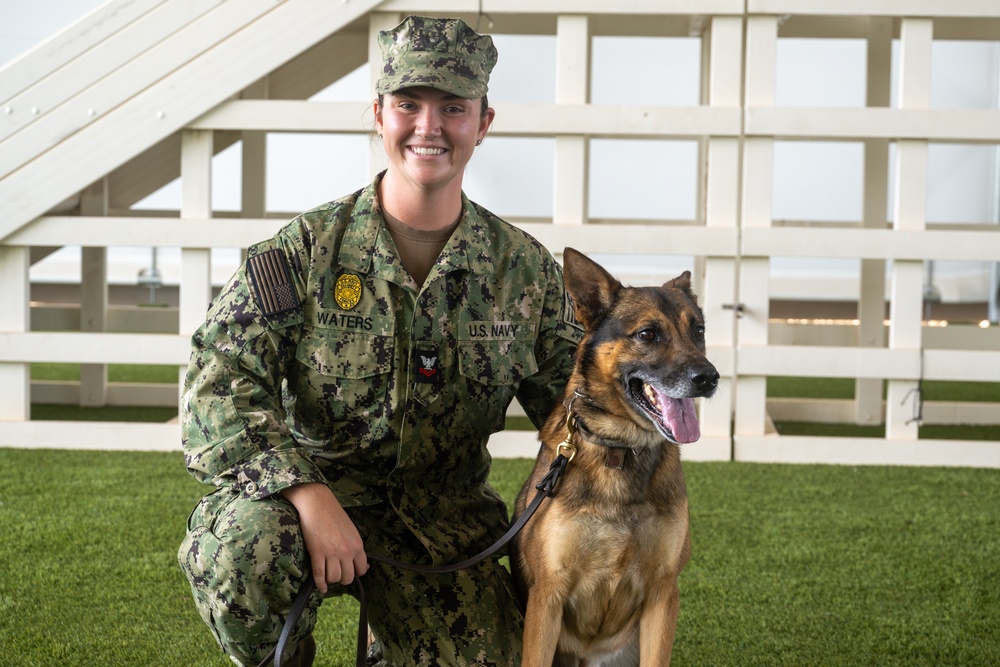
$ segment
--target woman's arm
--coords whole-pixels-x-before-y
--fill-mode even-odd
[[[357,529],[328,486],[321,483],[307,483],[285,489],[280,493],[295,506],[298,512],[305,544],[311,560],[313,577],[317,588],[325,594],[329,583],[351,584],[356,576],[361,576],[369,569],[362,539]]]

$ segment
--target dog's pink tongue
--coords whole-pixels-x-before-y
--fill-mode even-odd
[[[675,440],[679,443],[691,443],[697,441],[700,437],[700,426],[695,412],[693,399],[689,398],[680,399],[665,397],[662,415],[666,424],[674,435]]]

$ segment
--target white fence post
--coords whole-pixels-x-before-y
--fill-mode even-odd
[[[246,130],[241,133],[242,150],[241,155],[241,218],[264,218],[266,210],[266,192],[267,132]],[[266,77],[243,91],[240,99],[267,99],[269,95],[269,83]]]
[[[211,219],[211,176],[213,149],[213,132],[209,130],[184,130],[182,134],[181,161],[182,200],[180,219]],[[211,267],[211,252],[209,248],[183,247],[181,253],[181,271],[179,321],[179,334],[191,335],[203,322],[211,297],[210,271]],[[179,376],[179,384],[182,389],[186,367],[181,366]]]
[[[860,285],[857,317],[859,321],[857,344],[861,347],[885,347],[884,321],[885,317],[885,259],[861,259]],[[863,227],[871,229],[885,229],[888,203],[888,175],[889,141],[885,139],[869,139],[864,141]],[[867,44],[867,80],[866,107],[888,107],[890,103],[891,73],[892,19],[881,17],[869,17]],[[883,383],[882,379],[856,378],[855,383],[854,417],[857,424],[881,424],[883,419]]]
[[[706,341],[709,348],[709,355],[719,368],[722,377],[716,395],[710,400],[701,402],[702,438],[726,440],[724,451],[712,452],[722,458],[731,459],[735,379],[736,291],[736,261],[734,257],[709,257],[705,259],[704,292],[701,297],[707,323]],[[704,217],[706,227],[724,230],[736,230],[739,220],[740,156],[740,137],[711,137],[707,138]],[[739,108],[742,82],[743,18],[728,17],[713,17],[706,37],[708,41],[708,102],[710,106]]]
[[[747,22],[744,113],[755,107],[772,107],[774,103],[778,16],[749,16]],[[744,141],[742,208],[741,226],[745,229],[770,227],[772,218],[773,137],[748,137]],[[738,320],[737,347],[767,346],[769,319],[769,258],[746,254],[740,260],[739,301],[743,308],[742,316]],[[740,435],[760,436],[767,432],[766,393],[766,376],[740,373],[736,388],[735,441],[734,450],[739,459]],[[737,368],[741,362],[737,351]]]
[[[922,346],[923,284],[923,260],[895,260],[891,275],[891,291],[889,347],[895,350],[919,350]],[[894,229],[901,232],[919,231],[926,228],[926,193],[928,144],[927,140],[901,140],[897,143],[894,212]],[[931,50],[934,20],[926,18],[903,18],[900,30],[900,106],[903,110],[928,108],[930,96]],[[915,439],[918,434],[917,416],[921,397],[917,394],[917,381],[889,379],[887,395],[886,438],[891,439]]]
[[[554,224],[583,224],[587,218],[588,164],[588,140],[585,136],[569,135],[556,135],[555,142],[553,220]],[[589,100],[589,83],[591,42],[588,16],[582,15],[560,15],[557,20],[556,54],[556,104],[586,104]]]
[[[80,332],[103,332],[107,330],[108,296],[107,267],[107,248],[84,246],[81,255],[80,318]],[[107,400],[108,366],[104,364],[80,364],[80,389],[79,402],[81,406],[104,406]],[[107,195],[107,179],[104,178],[85,190],[81,197],[81,215],[102,217],[108,214]]]
[[[0,331],[19,333],[27,332],[29,328],[29,278],[30,248],[21,246],[0,246],[0,285],[4,285],[0,292]],[[30,417],[30,364],[18,362],[9,363],[0,362],[0,420],[9,421],[27,421]]]

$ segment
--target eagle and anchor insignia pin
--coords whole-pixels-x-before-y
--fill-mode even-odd
[[[439,356],[437,352],[433,350],[423,349],[416,349],[414,352],[414,366],[416,370],[416,375],[414,375],[414,381],[418,384],[427,384],[438,385],[440,380],[439,365]]]

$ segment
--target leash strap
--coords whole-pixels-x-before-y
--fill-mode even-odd
[[[572,456],[568,458],[560,453],[553,461],[546,476],[535,486],[537,492],[525,511],[499,540],[479,554],[453,565],[435,566],[422,566],[409,564],[377,554],[366,554],[368,560],[425,574],[440,574],[453,572],[470,567],[488,558],[501,549],[518,534],[546,497],[553,494],[560,478]],[[315,587],[314,579],[310,575],[302,585],[286,618],[278,643],[275,648],[257,667],[266,667],[273,658],[273,667],[281,667],[281,657],[288,639],[296,626]],[[368,614],[366,597],[360,577],[355,577],[352,585],[360,604],[357,643],[357,667],[365,667],[366,661]]]

